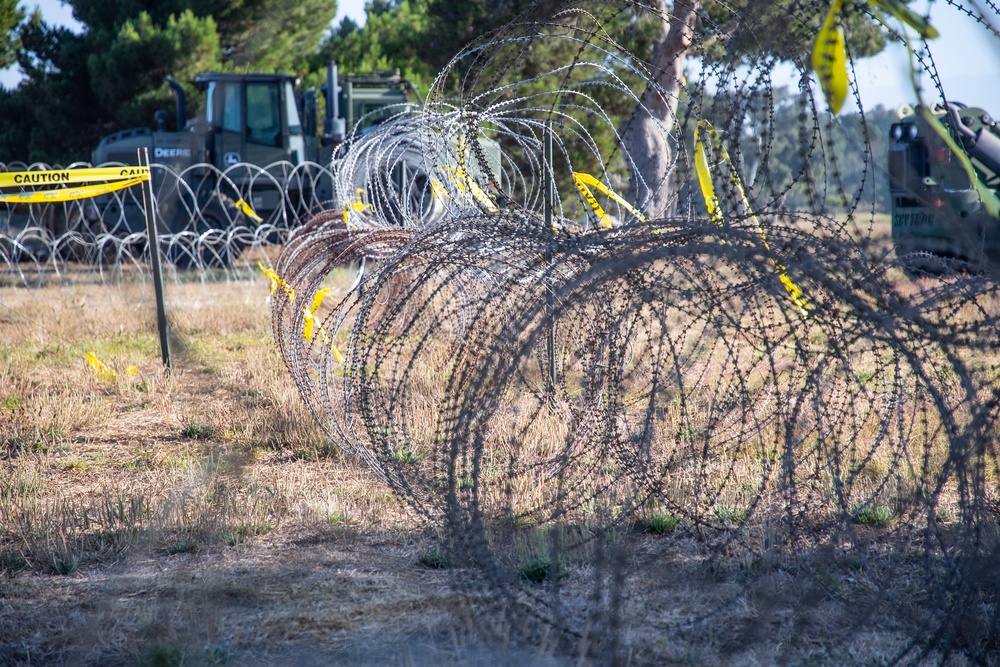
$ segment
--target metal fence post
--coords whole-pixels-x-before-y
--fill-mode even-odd
[[[148,244],[152,265],[153,277],[157,314],[157,323],[162,361],[167,370],[168,374],[172,373],[172,363],[170,351],[167,320],[165,306],[163,282],[158,240],[155,205],[152,186],[152,173],[150,170],[149,177],[143,184],[143,201],[145,210]],[[149,169],[148,148],[140,148],[138,152],[139,166]]]
[[[553,227],[553,216],[554,182],[552,161],[553,157],[552,130],[551,121],[546,122],[543,143],[544,175],[543,188],[544,223],[549,234],[555,234]],[[554,394],[558,381],[556,343],[556,333],[554,287],[551,287],[548,293],[548,316],[547,349],[548,380],[549,392]],[[552,257],[550,252],[549,261],[551,266]]]

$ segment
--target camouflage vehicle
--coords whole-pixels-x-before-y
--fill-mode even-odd
[[[957,270],[981,271],[1000,261],[1000,221],[989,212],[990,205],[995,212],[1000,204],[995,193],[1000,184],[1000,128],[985,110],[956,103],[931,107],[930,112],[949,132],[968,158],[983,186],[977,190],[960,158],[922,115],[920,109],[901,108],[899,121],[891,125],[889,141],[889,167],[892,223],[892,237],[900,263],[910,274],[947,272]],[[993,199],[984,203],[983,196]]]

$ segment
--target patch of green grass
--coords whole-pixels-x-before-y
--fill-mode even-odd
[[[852,521],[857,524],[878,528],[885,527],[891,525],[894,520],[894,512],[890,507],[882,505],[864,505],[856,508],[852,514]]]
[[[418,563],[423,566],[432,569],[450,569],[453,565],[452,561],[444,551],[439,549],[432,549],[421,554],[418,558]]]
[[[267,521],[255,524],[241,523],[229,529],[220,531],[219,536],[221,540],[230,546],[238,546],[247,542],[251,538],[255,536],[264,535],[270,532],[272,526]]]
[[[518,571],[521,579],[538,584],[554,576],[561,578],[565,578],[568,574],[556,565],[547,560],[539,558],[535,558],[529,560],[522,564]]]
[[[331,523],[347,523],[348,519],[347,514],[343,512],[333,511],[327,514],[327,520]]]
[[[167,553],[171,555],[186,553],[199,553],[202,549],[202,545],[196,540],[192,538],[184,538],[170,545],[167,549]]]
[[[674,533],[678,527],[678,518],[670,513],[660,512],[656,512],[648,517],[645,522],[645,531],[655,535],[668,535]]]
[[[28,563],[22,554],[10,552],[4,552],[0,554],[0,574],[16,572],[27,567]]]
[[[203,440],[211,438],[215,433],[215,429],[210,425],[199,423],[186,424],[182,431],[182,436],[189,439]]]
[[[746,517],[746,514],[744,510],[738,508],[727,506],[720,506],[715,508],[714,513],[717,519],[723,523],[731,525],[737,525],[742,523]]]
[[[294,459],[305,461],[336,460],[343,454],[340,449],[332,443],[327,442],[320,445],[296,448],[293,452]],[[277,443],[271,448],[278,448]]]
[[[3,399],[2,406],[5,409],[13,411],[17,410],[23,403],[23,401],[20,397],[11,395],[12,396],[7,396]]]
[[[175,642],[161,642],[157,641],[150,645],[137,656],[137,664],[146,667],[181,667],[185,662],[185,652],[182,646]]]
[[[53,555],[50,564],[52,572],[59,575],[67,576],[73,574],[78,570],[84,559],[80,555],[67,553],[68,554]]]
[[[396,461],[402,464],[415,464],[419,459],[418,455],[410,450],[401,449],[394,452],[394,457]]]
[[[86,462],[75,460],[73,461],[68,461],[64,462],[60,465],[60,469],[66,472],[77,473],[85,472],[91,468]]]

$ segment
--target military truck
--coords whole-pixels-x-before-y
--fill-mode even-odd
[[[314,204],[333,201],[330,175],[309,170],[308,163],[329,166],[333,152],[347,140],[349,131],[361,131],[413,106],[414,87],[396,72],[357,76],[339,76],[335,63],[330,63],[322,90],[326,101],[322,133],[317,133],[317,97],[315,89],[296,93],[294,77],[284,74],[204,73],[193,81],[205,94],[205,111],[194,118],[187,119],[185,92],[177,81],[167,78],[176,95],[175,131],[166,131],[170,113],[161,110],[155,115],[156,129],[136,128],[117,132],[102,139],[92,154],[92,164],[118,163],[135,164],[139,148],[149,149],[162,234],[187,234],[198,243],[172,243],[170,260],[182,267],[198,263],[228,266],[239,254],[246,237],[227,234],[226,230],[254,227],[247,208],[238,205],[242,199],[258,218],[291,226]],[[79,260],[86,251],[93,261],[93,247],[89,242],[110,232],[116,239],[141,238],[145,223],[138,198],[105,196],[68,207],[67,215],[54,217],[50,230],[56,239],[70,232],[77,244],[64,243],[62,255]],[[264,174],[260,168],[278,165]]]
[[[984,187],[976,188],[955,152],[923,116],[920,108],[901,107],[900,119],[890,127],[889,146],[889,168],[893,242],[901,265],[910,274],[931,273],[935,274],[960,270],[980,271],[1000,263],[1000,221],[991,214],[987,205],[1000,205],[995,192],[1000,186],[1000,127],[985,110],[956,103],[931,107],[930,112],[948,130],[958,146],[970,160],[976,174]],[[984,203],[983,196],[993,200]]]

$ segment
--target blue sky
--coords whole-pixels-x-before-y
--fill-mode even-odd
[[[930,8],[931,21],[943,35],[931,43],[932,53],[950,99],[985,108],[1000,117],[1000,40],[943,1],[916,0],[912,5],[917,12],[924,13]],[[881,104],[891,107],[915,102],[906,65],[907,56],[904,48],[893,46],[876,58],[857,62],[856,79],[865,107]],[[20,3],[29,10],[39,5],[47,22],[54,25],[76,26],[70,7],[57,0],[27,0]],[[344,16],[350,16],[359,23],[364,24],[364,0],[341,0],[335,24]],[[773,74],[776,85],[787,85],[794,90],[798,84],[798,77],[788,68],[783,68]],[[0,73],[0,83],[9,87],[15,85],[21,78],[15,67]],[[844,111],[854,110],[853,102],[849,100]],[[930,82],[925,78],[924,85],[929,86]]]

